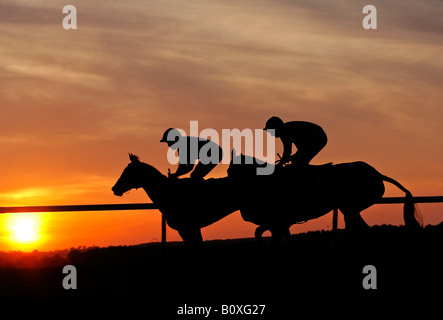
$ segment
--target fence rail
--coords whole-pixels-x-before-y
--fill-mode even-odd
[[[0,207],[0,214],[9,213],[40,212],[70,212],[93,211],[108,211],[131,210],[146,210],[157,209],[159,208],[152,203],[131,203],[127,204],[104,204],[82,205],[67,205],[45,206],[22,206]],[[413,198],[415,203],[443,203],[443,196],[421,196]],[[405,199],[404,197],[386,197],[379,200],[376,204],[399,204],[404,203]],[[162,245],[165,245],[166,241],[166,221],[164,216],[162,213]],[[338,210],[336,208],[333,212],[333,230],[337,229]]]
[[[131,203],[127,204],[105,204],[83,205],[68,205],[46,206],[26,206],[4,207],[0,207],[0,214],[9,213],[41,212],[70,212],[93,211],[108,211],[131,210],[140,210],[159,209],[152,203]],[[162,213],[161,234],[161,242],[164,249],[166,242],[166,221],[164,216]]]
[[[5,213],[12,213],[35,212],[53,212],[92,211],[107,211],[130,210],[139,210],[158,209],[153,203],[131,203],[129,204],[105,204],[83,205],[68,205],[46,206],[27,206],[5,207],[0,207],[0,214]]]
[[[443,201],[443,196],[421,196],[415,197],[414,195],[414,202],[417,203],[442,203]],[[375,204],[395,204],[402,203],[406,202],[404,197],[386,197],[381,199]]]
[[[142,210],[159,209],[154,203],[130,203],[128,204],[104,204],[82,205],[66,205],[44,206],[20,206],[0,207],[0,214],[9,213],[39,212],[71,212],[75,211],[79,212],[86,211],[108,211],[131,210]],[[419,196],[414,198],[414,203],[443,203],[443,196]],[[397,204],[404,203],[405,199],[404,197],[385,197],[376,202],[376,204]]]

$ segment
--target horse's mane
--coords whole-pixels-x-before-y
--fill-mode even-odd
[[[147,168],[154,174],[160,177],[166,178],[166,176],[161,173],[158,169],[151,165],[146,163],[142,162],[138,156],[131,153],[129,153],[129,158],[130,156],[131,163],[139,165],[141,165],[146,168]]]

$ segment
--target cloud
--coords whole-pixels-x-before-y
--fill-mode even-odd
[[[281,116],[285,121],[304,120],[315,122],[325,128],[329,138],[327,147],[314,159],[314,163],[365,160],[383,172],[398,179],[415,193],[434,194],[443,179],[441,141],[443,135],[442,82],[442,25],[440,0],[415,1],[411,0],[370,1],[378,10],[378,30],[367,31],[362,29],[363,9],[368,1],[280,0],[189,0],[75,1],[78,15],[78,30],[62,29],[62,9],[67,3],[61,0],[0,0],[0,83],[0,130],[1,176],[0,197],[1,205],[24,204],[34,205],[118,202],[109,190],[127,163],[127,152],[133,152],[164,172],[170,167],[166,160],[166,145],[158,143],[163,131],[170,127],[188,128],[190,120],[199,120],[199,129],[262,128],[267,118],[273,115]],[[103,219],[109,219],[109,213],[87,215],[58,215],[54,239],[75,236],[59,230],[73,230],[72,225],[102,225]],[[108,238],[116,238],[113,227],[127,224],[130,213],[112,213],[113,219],[103,230],[113,230]],[[124,201],[134,202],[150,201],[139,191],[126,196]],[[134,238],[145,239],[147,224],[133,229]],[[226,176],[226,168],[218,165],[210,176]],[[277,153],[281,146],[277,140]]]
[[[441,132],[438,126],[442,62],[439,58],[441,50],[441,20],[436,13],[439,3],[434,0],[418,5],[412,1],[372,2],[378,9],[379,30],[367,31],[361,27],[363,1],[209,1],[122,1],[104,2],[76,1],[79,30],[67,31],[61,27],[63,1],[20,1],[2,1],[2,41],[7,49],[0,52],[0,67],[3,86],[0,90],[0,102],[2,110],[0,145],[12,147],[28,142],[45,143],[47,152],[63,149],[70,145],[80,148],[99,148],[111,141],[157,141],[160,133],[169,126],[187,127],[189,120],[199,120],[202,127],[225,128],[261,128],[269,115],[281,115],[285,120],[302,119],[321,123],[340,138],[347,136],[349,130],[359,133],[361,139],[396,139],[409,132],[412,125],[419,131],[431,136]],[[161,146],[151,145],[152,153],[159,152]],[[114,148],[126,149],[126,144],[115,144]],[[422,144],[419,137],[410,144]],[[370,128],[378,129],[369,135]]]
[[[10,1],[0,1],[0,18],[1,24],[8,24],[21,25],[19,26],[34,24],[41,25],[54,24],[59,22],[59,13],[62,10],[57,10],[57,6],[47,7],[36,6],[29,2],[20,4],[20,2]]]

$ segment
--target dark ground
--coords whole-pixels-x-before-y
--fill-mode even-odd
[[[161,307],[175,315],[178,306],[186,304],[191,306],[231,304],[267,304],[267,312],[281,311],[306,302],[356,299],[361,301],[438,299],[443,302],[443,223],[436,226],[428,226],[418,235],[410,235],[404,227],[384,226],[375,226],[367,233],[356,238],[350,237],[342,230],[335,232],[315,232],[293,235],[291,244],[281,246],[277,252],[261,251],[253,239],[242,239],[205,242],[205,255],[197,262],[191,259],[183,243],[168,243],[164,256],[160,244],[71,250],[67,255],[34,262],[34,267],[0,266],[0,297],[2,301],[6,299],[143,299],[148,307]],[[72,264],[77,268],[77,290],[64,290],[61,283],[66,275],[62,273],[63,265]],[[365,276],[362,272],[364,265],[374,265],[377,271],[377,290],[363,290],[362,281]]]

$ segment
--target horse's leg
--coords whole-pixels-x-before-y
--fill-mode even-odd
[[[276,249],[280,243],[283,237],[284,238],[289,233],[289,229],[281,226],[274,226],[270,228],[270,230],[272,235],[271,240],[271,247],[274,249]]]
[[[200,250],[203,244],[203,239],[201,234],[201,230],[198,228],[183,228],[177,231],[179,232],[179,233],[184,242],[193,254],[197,254]]]
[[[290,228],[289,226],[286,230],[285,228],[284,236],[284,240],[285,238],[286,243],[290,244],[292,241],[290,229],[288,228]]]
[[[255,231],[255,238],[260,248],[261,247],[263,246],[263,233],[269,229],[268,227],[264,225],[261,225],[257,227]]]
[[[347,209],[340,208],[340,211],[343,213],[345,222],[345,228],[347,231],[356,232],[360,232],[365,231],[369,229],[369,227],[362,217],[361,218],[360,212],[359,210],[346,208]]]

